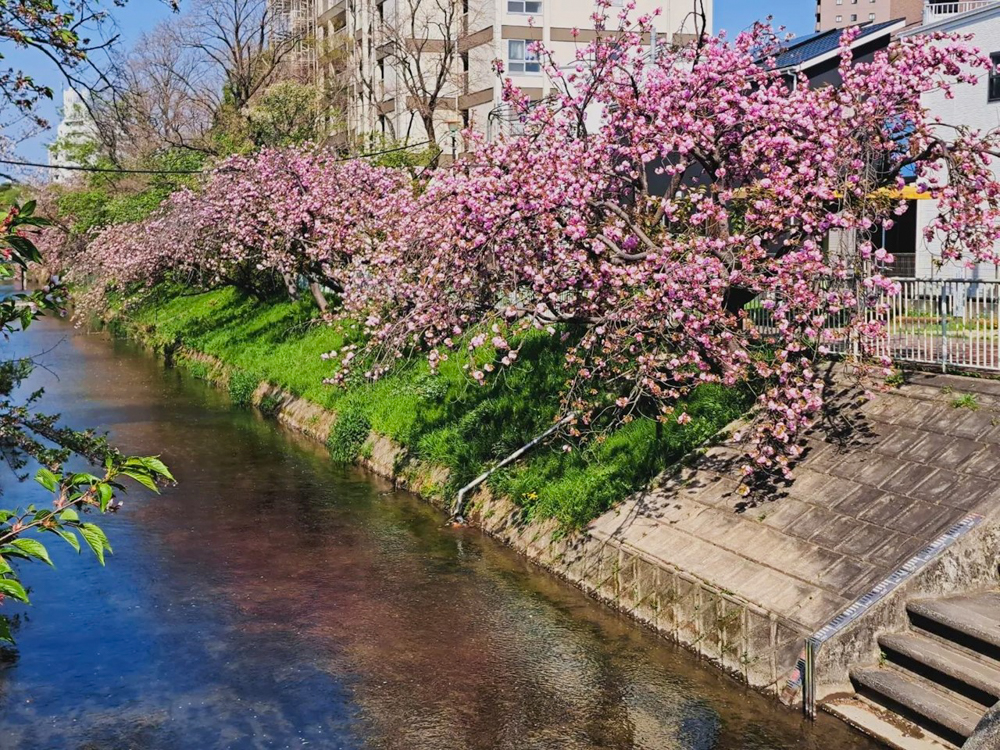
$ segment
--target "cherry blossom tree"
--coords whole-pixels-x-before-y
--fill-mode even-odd
[[[229,283],[263,298],[281,289],[296,297],[299,279],[305,280],[322,312],[328,307],[321,285],[340,292],[341,278],[353,256],[371,257],[399,209],[412,199],[414,188],[406,172],[377,166],[361,160],[340,160],[333,152],[302,147],[285,149],[265,149],[249,156],[234,156],[222,162],[205,180],[199,191],[178,190],[146,221],[109,227],[94,238],[89,253],[76,264],[73,273],[90,287],[81,302],[88,311],[102,306],[108,290],[134,291],[136,287],[149,287],[172,276],[204,288]]]
[[[848,360],[862,377],[885,373],[890,363],[878,355],[883,295],[894,293],[893,283],[881,272],[893,259],[866,239],[876,229],[889,226],[907,207],[897,196],[909,171],[944,204],[930,231],[941,235],[947,258],[996,261],[1000,226],[1000,188],[990,168],[998,135],[963,131],[948,141],[920,103],[923,93],[975,82],[990,62],[964,38],[939,34],[901,40],[862,64],[851,59],[852,29],[844,33],[840,53],[840,85],[817,88],[774,67],[781,41],[768,26],[758,25],[734,39],[708,38],[652,56],[642,37],[652,27],[650,16],[630,25],[626,8],[617,33],[599,34],[568,69],[557,67],[540,44],[536,48],[557,95],[551,106],[533,106],[508,83],[505,97],[521,114],[525,135],[479,145],[468,160],[434,177],[399,232],[391,233],[380,254],[354,266],[360,280],[344,293],[347,312],[365,321],[370,339],[361,349],[337,353],[341,380],[361,365],[369,377],[379,377],[409,352],[426,351],[432,364],[463,349],[489,353],[469,360],[470,375],[478,381],[517,358],[517,332],[533,325],[569,339],[564,409],[577,415],[574,432],[609,429],[640,414],[685,422],[673,405],[699,383],[747,384],[760,392],[754,419],[746,432],[748,479],[776,472],[787,474],[801,437],[823,407],[823,386],[817,367],[834,342],[847,342]],[[758,325],[746,310],[752,300],[767,310],[768,325]],[[852,239],[841,248],[828,247],[831,232]],[[594,20],[604,31],[609,2]]]
[[[890,362],[880,355],[886,297],[896,290],[887,273],[893,259],[868,239],[907,210],[899,191],[909,179],[938,199],[942,211],[929,230],[940,237],[946,259],[996,262],[1000,231],[1000,188],[992,170],[999,135],[959,128],[947,135],[921,104],[922,95],[976,82],[991,63],[963,37],[940,34],[902,39],[863,63],[852,60],[853,29],[843,32],[838,86],[814,87],[774,66],[783,41],[769,26],[758,25],[732,40],[703,36],[686,47],[652,50],[644,42],[654,18],[631,19],[632,7],[611,18],[610,0],[598,0],[596,41],[580,47],[574,65],[558,67],[540,43],[535,46],[555,93],[546,103],[532,103],[507,80],[504,97],[521,119],[519,133],[487,142],[470,132],[468,157],[417,178],[308,147],[268,150],[224,162],[199,191],[174,197],[190,218],[147,224],[130,232],[139,246],[116,234],[103,241],[114,283],[146,283],[158,277],[148,269],[198,268],[207,283],[239,282],[240,277],[305,278],[339,293],[338,319],[361,323],[364,340],[327,356],[335,365],[329,381],[383,377],[407,357],[462,358],[471,379],[480,383],[518,360],[523,332],[538,328],[564,341],[567,382],[559,397],[572,434],[582,438],[643,416],[687,422],[675,407],[694,387],[709,382],[753,389],[759,397],[746,431],[745,491],[761,476],[788,476],[803,435],[825,406],[820,368],[835,347],[864,385],[887,375]],[[137,271],[125,276],[114,250],[133,253]]]

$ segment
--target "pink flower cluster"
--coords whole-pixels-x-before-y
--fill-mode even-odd
[[[874,354],[882,330],[875,301],[894,288],[877,267],[892,260],[867,240],[907,208],[898,193],[910,173],[941,200],[942,214],[933,227],[950,258],[996,261],[1000,229],[1000,188],[991,169],[997,134],[962,131],[947,139],[921,104],[921,95],[974,81],[990,62],[963,39],[941,35],[903,39],[862,64],[851,60],[852,31],[843,35],[839,86],[813,87],[770,64],[781,43],[769,27],[758,26],[733,40],[709,38],[652,56],[644,40],[653,19],[628,23],[626,9],[620,28],[579,49],[575,65],[558,67],[538,45],[554,95],[544,102],[530,102],[507,82],[504,95],[520,116],[518,134],[486,143],[471,134],[468,156],[419,180],[360,161],[342,163],[320,150],[269,151],[224,162],[199,193],[180,193],[144,226],[111,228],[91,246],[111,285],[150,281],[188,268],[207,282],[231,283],[242,273],[302,274],[340,291],[343,317],[363,324],[365,343],[330,354],[336,383],[357,372],[376,379],[413,353],[424,353],[433,365],[449,357],[467,357],[469,376],[478,381],[518,360],[517,334],[533,327],[568,338],[563,408],[578,415],[572,432],[608,427],[642,414],[684,423],[691,417],[673,412],[678,400],[702,382],[759,387],[757,416],[747,431],[747,475],[788,471],[799,441],[824,404],[819,368],[831,340],[848,341],[860,374],[882,373],[889,364]],[[752,303],[768,313],[766,326],[746,312]]]
[[[290,149],[266,149],[250,156],[235,156],[224,161],[211,173],[197,192],[185,189],[172,194],[151,217],[139,223],[115,225],[101,231],[90,243],[87,255],[77,260],[76,276],[100,280],[92,286],[91,303],[100,304],[101,296],[110,289],[128,290],[138,286],[149,287],[169,277],[202,286],[234,284],[257,294],[298,276],[339,288],[339,277],[354,255],[372,255],[397,207],[413,197],[414,186],[407,174],[359,160],[340,161],[332,152],[303,147]]]

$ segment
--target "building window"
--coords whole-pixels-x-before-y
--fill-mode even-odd
[[[507,10],[509,13],[526,14],[540,14],[542,10],[542,4],[541,0],[507,0]]]
[[[537,74],[541,72],[541,66],[536,54],[529,50],[530,41],[525,40],[508,40],[508,70],[510,73],[533,74]]]
[[[843,0],[837,0],[836,3],[837,5],[841,5],[843,4]]]
[[[857,14],[851,14],[850,19],[851,22],[856,22],[857,20]]]
[[[842,15],[837,15],[835,19],[837,24],[842,22]]]
[[[868,17],[869,21],[874,21],[876,17],[876,14],[874,13],[869,13]]]
[[[988,101],[992,102],[996,101],[1000,101],[1000,73],[998,73],[998,66],[1000,66],[1000,52],[995,52],[990,54],[991,68],[988,80]]]

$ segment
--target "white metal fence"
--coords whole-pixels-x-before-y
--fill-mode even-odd
[[[886,354],[896,361],[938,366],[943,370],[960,369],[1000,372],[1000,281],[914,279],[894,279],[899,286],[899,293],[869,300],[873,320],[877,315],[886,322],[886,334],[882,345]],[[756,301],[746,309],[750,318],[761,333],[766,336],[772,327],[768,311]],[[852,344],[844,338],[838,338],[838,330],[847,319],[845,314],[843,322],[835,316],[827,321],[827,332],[833,336],[829,344],[834,351],[847,351]],[[875,313],[876,306],[885,308],[883,314]]]
[[[956,2],[929,2],[925,0],[923,11],[923,19],[924,23],[931,23],[946,17],[955,15],[978,9],[991,4],[997,0],[959,0]]]
[[[890,356],[899,361],[941,365],[942,369],[954,368],[1000,371],[1000,281],[899,279],[900,292],[883,300],[888,305],[886,345]]]

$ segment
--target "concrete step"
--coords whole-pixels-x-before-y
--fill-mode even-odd
[[[963,649],[946,645],[937,639],[915,633],[887,634],[879,637],[879,644],[889,660],[901,667],[917,674],[988,708],[1000,700],[1000,664]]]
[[[979,596],[908,602],[907,608],[912,624],[916,627],[952,641],[971,650],[1000,661],[1000,594],[992,593]]]
[[[822,709],[839,718],[862,733],[874,738],[893,750],[957,750],[959,746],[935,735],[929,733],[918,726],[902,719],[896,714],[859,696],[842,696],[821,704]]]
[[[851,677],[858,692],[863,696],[959,746],[970,736],[984,713],[986,708],[977,707],[957,696],[953,697],[931,686],[919,679],[894,668],[852,669]]]

